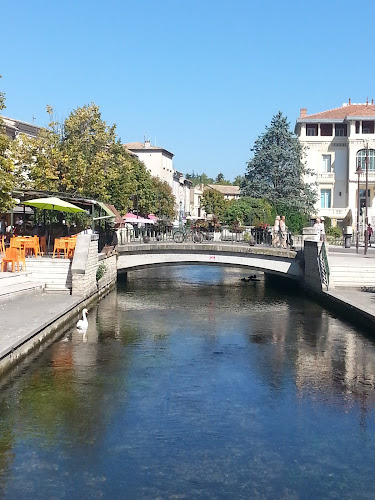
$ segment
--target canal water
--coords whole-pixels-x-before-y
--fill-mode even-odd
[[[160,268],[129,273],[128,280],[90,310],[87,335],[79,334],[74,328],[17,372],[2,388],[0,396],[0,497],[5,499],[36,498],[221,499],[374,498],[375,440],[375,346],[373,340],[308,299],[298,290],[272,287],[259,274],[259,281],[242,281],[249,273],[233,268],[187,266]]]

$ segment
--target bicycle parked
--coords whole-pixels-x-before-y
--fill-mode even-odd
[[[204,238],[204,234],[199,230],[195,228],[179,228],[178,230],[174,231],[173,236],[173,238],[174,242],[179,243],[190,240],[195,243],[200,243],[202,242]]]

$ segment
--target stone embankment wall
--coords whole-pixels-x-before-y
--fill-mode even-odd
[[[117,278],[117,254],[109,254],[107,255],[98,253],[98,235],[94,234],[93,235],[81,234],[77,238],[76,247],[71,269],[72,273],[72,295],[79,295],[84,297],[88,297],[115,283]],[[105,265],[103,277],[97,281],[97,272],[99,265]]]

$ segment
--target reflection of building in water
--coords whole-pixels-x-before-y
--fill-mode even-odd
[[[325,311],[321,309],[321,319],[319,329],[316,319],[306,315],[306,320],[300,329],[300,337],[297,346],[298,351],[296,362],[296,385],[301,392],[317,390],[322,394],[332,392],[343,395],[348,402],[352,399],[358,400],[362,408],[368,404],[371,399],[372,405],[375,401],[374,389],[375,385],[375,346],[354,333],[348,325],[338,323],[337,319],[333,318]],[[315,330],[316,343],[306,342],[306,331],[309,339],[311,329]]]

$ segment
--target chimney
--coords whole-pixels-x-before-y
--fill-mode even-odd
[[[351,104],[351,98],[349,98],[348,103],[350,107]]]
[[[145,141],[144,145],[145,149],[149,149],[151,147],[151,143],[150,140],[145,140]]]
[[[300,118],[306,118],[307,114],[307,108],[301,108],[300,111]]]

